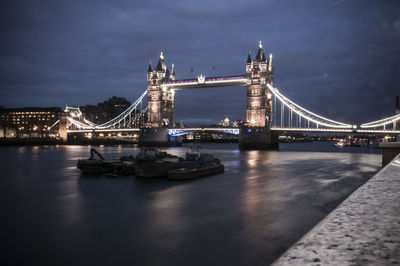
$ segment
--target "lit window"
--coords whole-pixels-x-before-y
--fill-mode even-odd
[[[251,106],[254,107],[260,107],[260,101],[256,100],[254,101],[252,101]]]

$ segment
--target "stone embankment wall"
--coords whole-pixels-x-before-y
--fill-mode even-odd
[[[391,162],[352,194],[348,198],[281,256],[273,265],[385,265],[400,264],[400,155],[397,155]]]

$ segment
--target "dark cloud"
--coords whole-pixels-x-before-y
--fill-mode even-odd
[[[0,43],[0,104],[8,107],[31,106],[54,106],[94,104],[114,95],[123,96],[133,101],[146,87],[146,72],[149,59],[156,63],[160,51],[164,51],[168,65],[175,62],[177,78],[187,78],[203,74],[211,76],[243,73],[248,49],[256,52],[258,40],[263,40],[264,48],[274,54],[275,71],[275,85],[286,95],[301,105],[315,112],[347,122],[356,123],[369,121],[393,114],[394,108],[394,96],[400,94],[398,86],[400,79],[400,4],[396,1],[329,0],[321,1],[302,0],[298,1],[131,1],[1,1],[0,28],[3,37]],[[176,121],[217,121],[227,116],[233,119],[245,117],[245,95],[244,88],[234,87],[184,91],[178,91],[176,98]]]

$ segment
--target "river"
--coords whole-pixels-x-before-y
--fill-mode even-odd
[[[376,173],[381,167],[381,151],[371,148],[334,148],[330,142],[281,144],[281,151],[239,151],[236,144],[200,144],[203,152],[211,153],[222,161],[226,170],[224,174],[188,181],[144,180],[133,177],[114,178],[98,177],[82,177],[75,164],[79,158],[88,158],[89,146],[58,146],[0,147],[1,165],[1,175],[2,235],[5,258],[17,265],[268,265],[325,216],[353,191]],[[138,148],[127,146],[99,146],[98,150],[109,158],[136,153]],[[171,153],[182,156],[188,149],[184,147],[166,149]]]

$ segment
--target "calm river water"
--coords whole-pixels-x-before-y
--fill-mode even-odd
[[[89,157],[89,146],[0,147],[1,165],[0,193],[3,214],[1,220],[4,259],[19,265],[268,265],[325,216],[345,198],[380,169],[381,157],[377,149],[357,148],[346,150],[332,147],[332,142],[311,143],[283,144],[280,151],[239,151],[236,144],[201,144],[203,152],[212,153],[223,162],[226,170],[224,174],[190,181],[143,180],[132,177],[113,179],[102,177],[81,177],[76,165],[77,159]],[[97,147],[105,156],[111,158],[136,153],[139,149],[128,146]],[[183,156],[187,148],[167,148],[170,153]]]

